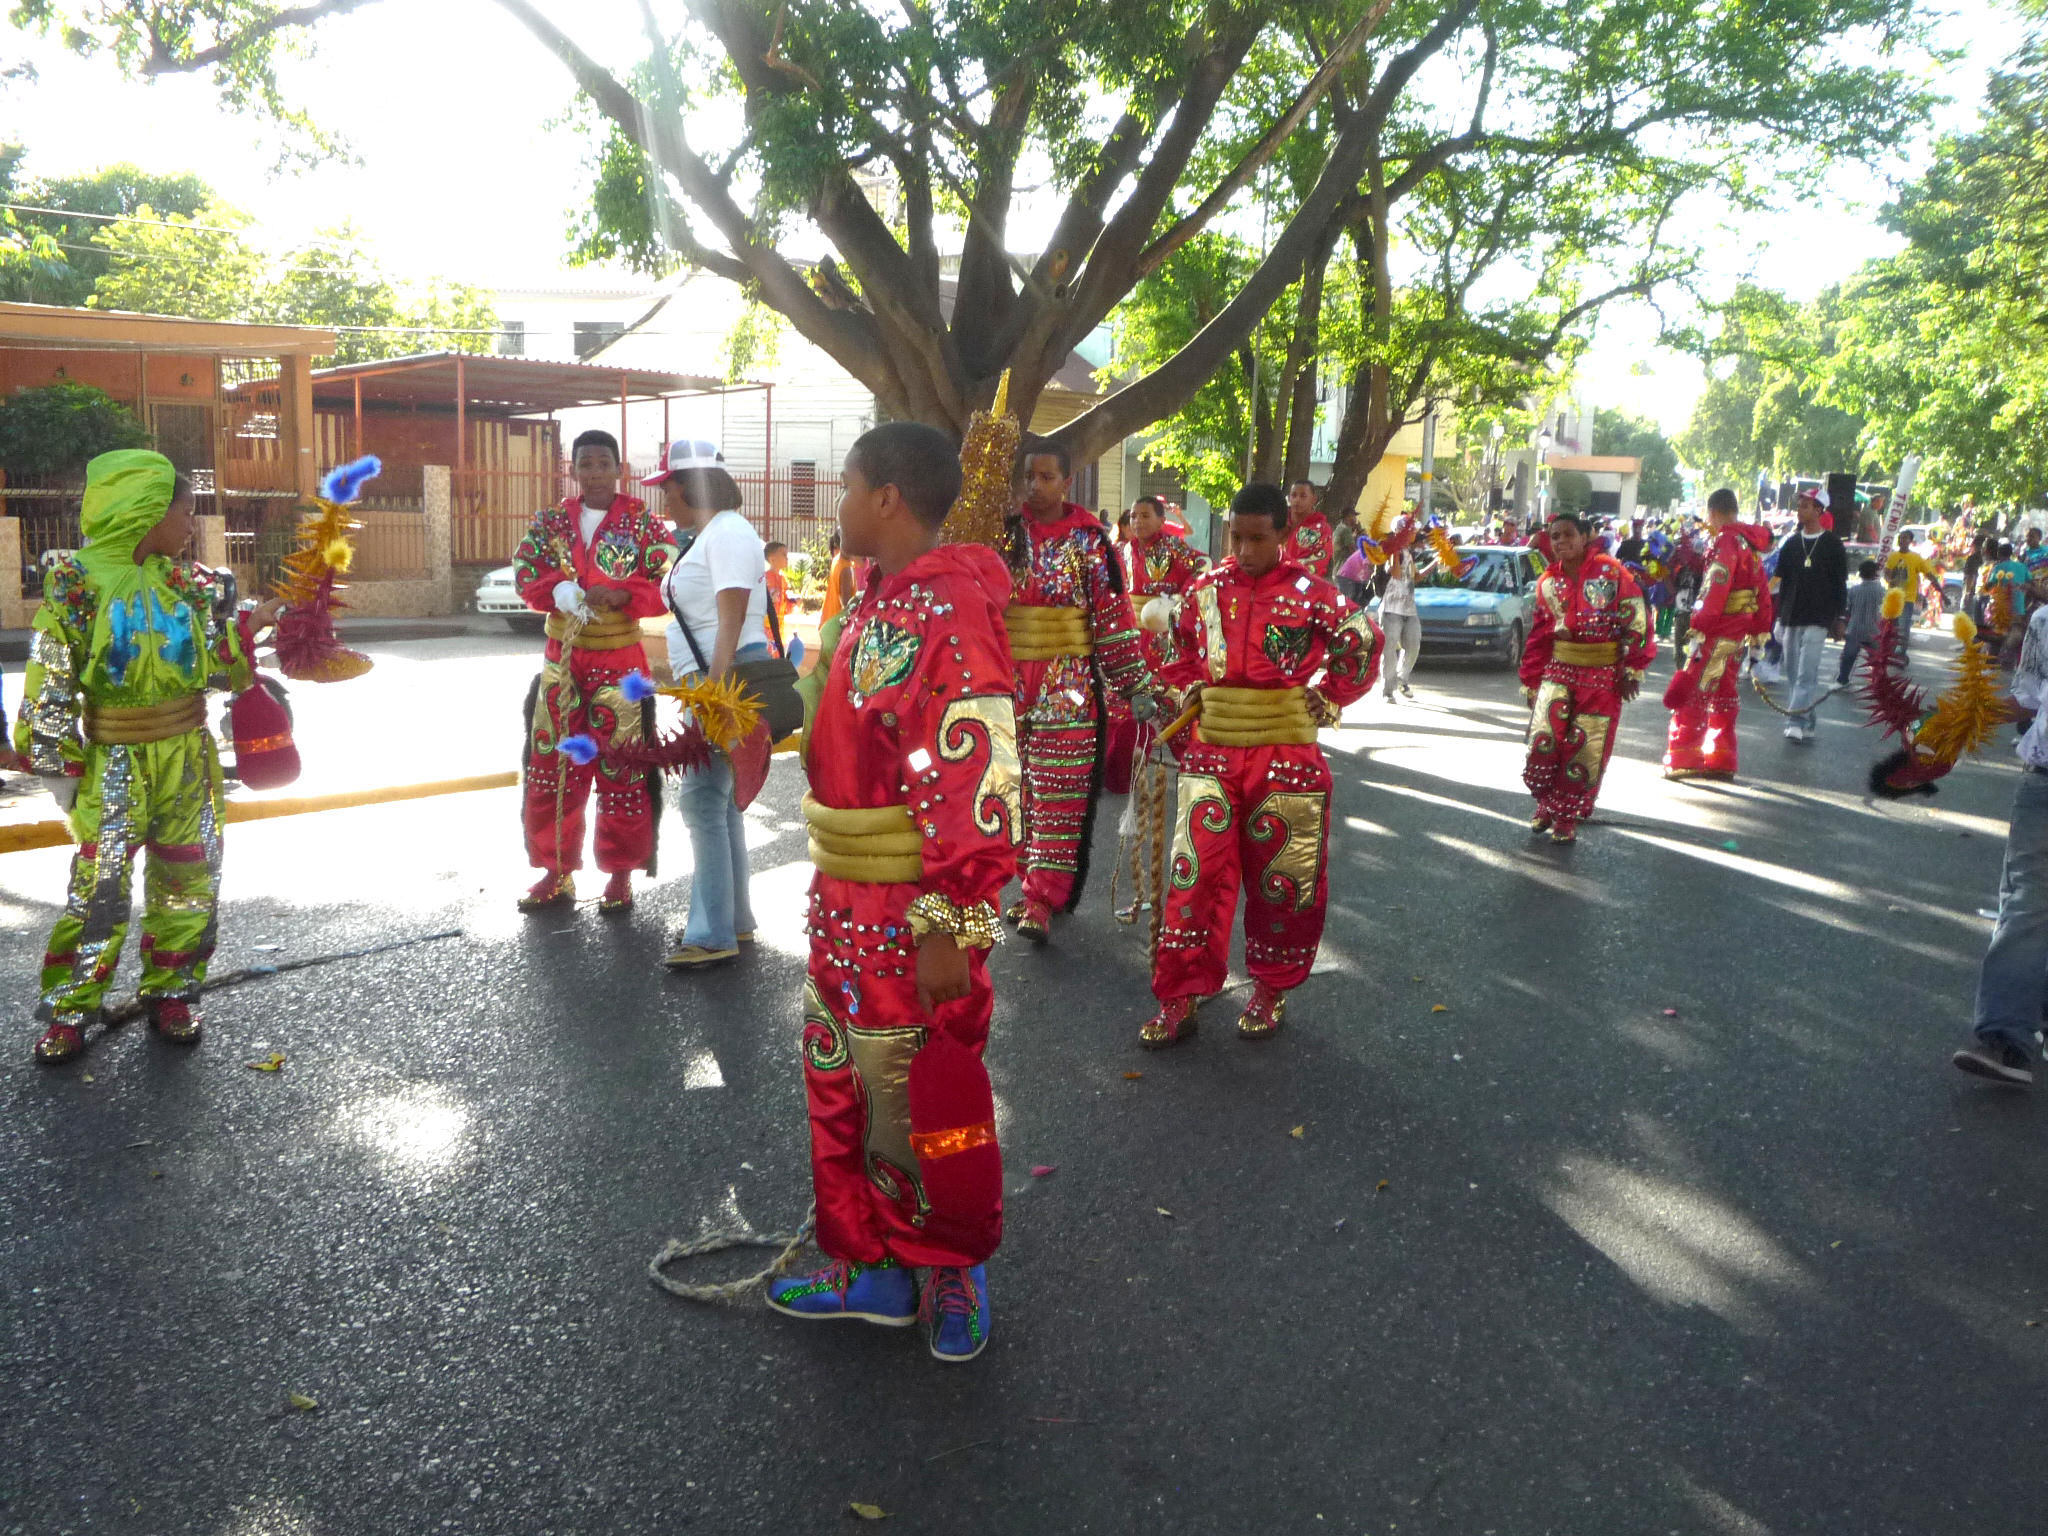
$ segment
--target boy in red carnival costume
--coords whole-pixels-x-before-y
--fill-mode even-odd
[[[1064,446],[1046,438],[1027,438],[1017,456],[1024,489],[1023,504],[1008,527],[1008,560],[1015,591],[1004,616],[1015,666],[1018,743],[1024,774],[1024,839],[1022,897],[1004,915],[1028,940],[1045,941],[1054,911],[1072,912],[1085,882],[1088,846],[1106,745],[1103,729],[1104,697],[1111,693],[1142,702],[1135,713],[1150,717],[1154,685],[1116,555],[1098,518],[1065,498],[1072,481],[1071,459]]]
[[[992,1327],[985,1264],[1002,1236],[1001,1168],[990,1083],[982,1062],[994,1001],[985,957],[999,933],[996,902],[1011,876],[1023,817],[1010,658],[1003,616],[1011,585],[1001,558],[984,544],[936,542],[962,477],[950,440],[919,423],[889,423],[862,435],[845,459],[840,524],[846,554],[875,561],[865,586],[846,612],[804,746],[811,787],[804,804],[814,865],[802,1040],[819,1246],[832,1262],[824,1270],[772,1283],[768,1304],[787,1315],[907,1326],[923,1315],[937,1359],[970,1360],[985,1346]],[[913,1268],[928,1269],[920,1297]]]
[[[1128,513],[1129,537],[1117,546],[1125,587],[1139,619],[1141,641],[1148,664],[1156,672],[1171,647],[1171,612],[1194,578],[1209,566],[1208,558],[1167,528],[1162,502],[1155,496],[1141,496]],[[1105,701],[1108,720],[1107,753],[1102,785],[1109,794],[1130,794],[1133,768],[1140,744],[1141,730],[1126,701],[1113,695]]]
[[[1591,548],[1584,523],[1569,511],[1554,516],[1549,529],[1557,561],[1545,569],[1537,584],[1534,619],[1520,665],[1519,679],[1532,708],[1524,778],[1538,804],[1531,831],[1548,831],[1557,844],[1574,842],[1577,824],[1590,818],[1613,747],[1622,704],[1637,696],[1644,672],[1656,656],[1656,643],[1649,607],[1632,575],[1618,559]]]
[[[1769,529],[1739,523],[1739,505],[1733,491],[1723,487],[1709,497],[1708,508],[1710,548],[1699,601],[1690,621],[1690,655],[1666,689],[1663,703],[1673,711],[1664,763],[1667,778],[1702,777],[1733,779],[1738,765],[1736,732],[1741,664],[1745,650],[1770,634],[1774,611],[1760,554],[1771,545]]]
[[[1312,481],[1295,481],[1287,490],[1288,528],[1284,549],[1285,558],[1302,567],[1311,575],[1327,580],[1331,578],[1336,552],[1334,530],[1319,508],[1320,493]]]
[[[1326,864],[1331,777],[1316,734],[1369,689],[1379,670],[1380,635],[1374,623],[1327,582],[1283,556],[1289,513],[1286,496],[1272,484],[1251,484],[1230,504],[1233,555],[1194,580],[1177,621],[1174,654],[1162,675],[1200,703],[1201,718],[1182,753],[1175,829],[1166,880],[1164,921],[1154,965],[1153,990],[1162,1007],[1139,1032],[1143,1046],[1161,1049],[1193,1035],[1195,1005],[1225,985],[1232,916],[1244,885],[1246,962],[1256,989],[1238,1024],[1244,1038],[1267,1038],[1282,1026],[1286,994],[1306,980],[1320,946],[1327,900]]]
[[[544,666],[528,698],[523,819],[529,862],[544,873],[518,904],[527,911],[575,902],[573,872],[581,865],[586,801],[596,786],[595,861],[609,875],[600,910],[620,912],[632,906],[631,869],[654,870],[660,787],[648,770],[611,762],[605,754],[581,766],[557,750],[564,737],[588,733],[601,743],[638,738],[643,724],[640,706],[627,704],[618,686],[628,673],[647,671],[639,621],[665,612],[660,586],[676,554],[672,531],[638,499],[620,494],[618,447],[608,432],[581,433],[571,450],[579,494],[538,515],[514,557],[515,580],[529,607],[548,616]]]

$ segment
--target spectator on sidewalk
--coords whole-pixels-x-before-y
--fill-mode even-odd
[[[1880,568],[1875,560],[1864,560],[1859,567],[1859,582],[1848,591],[1847,604],[1848,617],[1837,681],[1838,686],[1848,686],[1859,654],[1875,643],[1882,622],[1881,609],[1887,588],[1880,577]]]
[[[2001,875],[1998,914],[1994,931],[1982,962],[1974,1009],[1975,1045],[1956,1052],[1951,1062],[1967,1073],[2007,1085],[2030,1086],[2041,1047],[2044,1013],[2048,1013],[2048,706],[2048,607],[2041,607],[2028,620],[2020,660],[2011,682],[2007,710],[2013,722],[2031,722],[2016,747],[2023,770],[2015,793]]]
[[[1839,536],[1820,524],[1827,502],[1826,491],[1804,490],[1797,499],[1798,525],[1779,546],[1776,568],[1777,609],[1784,634],[1784,671],[1791,685],[1784,736],[1803,743],[1817,734],[1817,703],[1820,696],[1819,671],[1825,640],[1847,602],[1847,553]]]

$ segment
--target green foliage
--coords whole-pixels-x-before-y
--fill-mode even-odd
[[[1593,454],[1637,457],[1642,460],[1637,495],[1639,505],[1651,511],[1669,511],[1683,495],[1683,482],[1679,473],[1677,452],[1656,424],[1616,410],[1596,410],[1592,450]]]
[[[14,479],[43,479],[79,473],[94,456],[111,450],[149,446],[150,436],[130,411],[101,390],[73,381],[21,390],[0,403],[0,466]]]
[[[345,147],[286,101],[277,83],[277,61],[305,47],[298,27],[363,7],[371,0],[317,0],[281,6],[273,0],[126,0],[120,4],[70,4],[60,0],[14,0],[7,15],[16,28],[56,36],[76,54],[111,56],[125,73],[145,78],[178,73],[206,73],[227,106],[269,118],[287,130],[280,152],[280,164],[309,164],[343,155]]]
[[[411,293],[397,288],[360,251],[348,226],[329,233],[321,243],[273,263],[239,233],[250,226],[247,215],[219,202],[208,202],[193,219],[169,217],[160,222],[109,225],[94,238],[109,267],[87,300],[93,307],[224,321],[249,321],[342,328],[331,362],[345,363],[438,350],[489,352],[498,324],[489,294],[463,285],[432,284]]]
[[[757,301],[749,301],[726,338],[726,380],[732,383],[755,379],[774,368],[777,363],[784,326],[776,312]]]
[[[23,274],[0,283],[0,294],[9,300],[80,307],[109,268],[109,258],[93,241],[115,218],[173,214],[194,219],[211,198],[210,190],[196,174],[156,175],[124,162],[86,175],[9,182],[9,200],[61,213],[19,213],[20,227],[44,234],[54,246],[57,259],[48,271]]]
[[[1843,314],[1833,291],[1812,304],[1800,305],[1773,291],[1743,284],[1722,308],[1720,332],[1707,351],[1713,364],[1708,383],[1677,446],[1686,459],[1716,483],[1749,486],[1761,475],[1773,480],[1841,472],[1881,478],[1897,458],[1866,451],[1864,418],[1842,406],[1830,387],[1842,340]]]
[[[1551,473],[1549,504],[1552,509],[1583,512],[1590,506],[1593,488],[1590,476],[1583,472],[1571,470],[1556,470]]]

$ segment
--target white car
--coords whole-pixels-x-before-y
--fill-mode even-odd
[[[521,632],[539,632],[545,626],[545,617],[529,608],[521,596],[516,584],[514,566],[507,565],[488,572],[478,586],[475,596],[476,611],[481,615],[503,617],[511,629]]]

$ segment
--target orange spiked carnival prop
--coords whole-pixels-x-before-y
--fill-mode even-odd
[[[275,644],[280,670],[290,679],[329,683],[359,677],[373,666],[369,657],[342,645],[334,627],[334,613],[347,605],[337,595],[354,556],[350,535],[362,526],[350,518],[347,508],[358,496],[362,485],[381,471],[381,461],[372,455],[331,470],[323,480],[320,494],[302,506],[298,548],[286,558],[284,576],[272,590],[287,604],[277,621]]]

